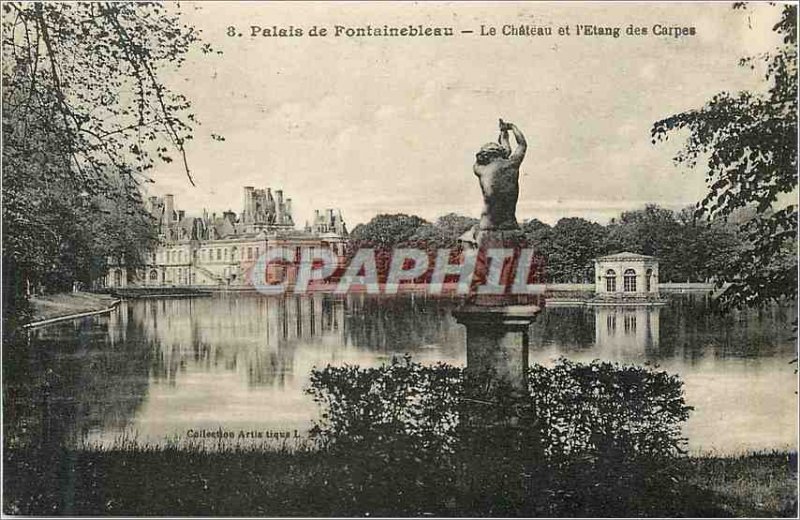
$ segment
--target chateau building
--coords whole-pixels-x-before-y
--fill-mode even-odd
[[[291,198],[284,199],[283,190],[258,189],[248,186],[244,188],[243,209],[239,215],[230,210],[211,214],[204,210],[201,217],[187,216],[183,210],[176,209],[173,195],[148,198],[148,210],[157,221],[160,243],[156,250],[150,253],[145,268],[132,272],[121,266],[111,266],[106,281],[108,287],[153,286],[243,287],[251,284],[248,274],[261,254],[269,248],[282,247],[294,251],[295,265],[285,267],[285,272],[278,266],[269,265],[267,276],[279,280],[285,277],[289,283],[294,281],[303,248],[327,248],[339,258],[343,257],[347,230],[340,211],[329,209],[315,212],[314,221],[302,230],[295,229]]]
[[[597,258],[595,262],[595,291],[598,298],[645,298],[658,296],[658,261],[655,257],[627,252],[622,252]]]

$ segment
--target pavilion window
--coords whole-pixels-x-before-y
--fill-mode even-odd
[[[606,292],[616,292],[616,272],[611,269],[607,270],[605,275],[606,281]]]
[[[635,270],[631,269],[626,269],[623,275],[624,280],[624,292],[636,292],[637,289],[636,284],[636,274]]]
[[[646,272],[645,277],[645,289],[647,293],[651,292],[652,288],[651,282],[652,274],[652,269],[648,269]]]

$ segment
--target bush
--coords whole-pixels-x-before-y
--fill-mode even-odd
[[[323,411],[311,434],[323,449],[345,461],[339,484],[354,503],[375,507],[374,512],[406,513],[475,514],[575,514],[585,511],[613,513],[615,508],[632,506],[636,512],[651,507],[640,503],[651,489],[658,488],[659,497],[670,496],[668,483],[676,481],[671,460],[684,451],[680,428],[692,409],[684,404],[681,381],[677,377],[644,368],[596,362],[583,364],[561,359],[551,368],[535,365],[527,373],[527,389],[520,389],[490,373],[478,373],[444,364],[425,366],[414,362],[407,356],[380,367],[362,369],[356,366],[328,367],[312,372],[310,392]]]

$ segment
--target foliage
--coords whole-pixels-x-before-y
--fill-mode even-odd
[[[546,258],[546,277],[548,281],[555,282],[580,283],[593,281],[593,259],[607,253],[607,231],[602,225],[581,218],[573,217],[560,219],[551,229],[540,229],[538,233],[533,233],[534,239],[539,241],[539,253]]]
[[[408,241],[410,244],[418,244],[428,249],[449,248],[453,248],[458,245],[457,240],[466,232],[478,223],[478,219],[464,216],[453,213],[450,213],[440,217],[433,223],[425,223],[418,227]]]
[[[645,480],[641,473],[646,468],[663,478],[670,472],[672,458],[682,452],[680,428],[691,409],[684,404],[681,380],[667,373],[597,362],[580,364],[561,359],[551,368],[535,365],[528,374],[527,393],[492,374],[465,370],[444,364],[425,366],[405,358],[377,368],[331,367],[313,371],[309,391],[322,409],[321,419],[311,432],[323,449],[349,462],[340,484],[355,502],[370,501],[374,496],[392,512],[403,506],[403,501],[428,502],[437,496],[456,494],[479,510],[502,494],[504,503],[494,503],[495,515],[521,509],[530,514],[561,514],[575,506],[573,498],[580,496],[587,500],[622,492],[630,501]]]
[[[698,220],[689,208],[678,212],[649,203],[644,208],[624,212],[605,226],[580,218],[563,218],[553,227],[534,218],[523,222],[521,228],[529,245],[544,262],[544,267],[536,272],[545,275],[539,280],[551,283],[573,283],[590,282],[593,278],[593,260],[598,256],[624,251],[655,256],[660,260],[660,277],[661,281],[702,282],[720,280],[721,274],[729,272],[732,261],[745,247],[746,240],[733,220],[743,218],[748,213],[740,211],[730,219],[714,218],[709,221]],[[409,247],[429,250],[429,265],[434,263],[436,249],[449,248],[453,251],[452,261],[456,263],[460,249],[457,238],[477,223],[477,219],[450,213],[439,218],[433,223],[424,223],[410,231],[422,218],[405,215],[380,215],[366,225],[357,227],[356,239],[351,239],[351,252],[360,247],[378,247],[378,275],[386,277],[393,247]]]
[[[106,257],[113,257],[134,268],[154,241],[153,224],[142,203],[140,188],[157,161],[171,162],[176,151],[191,181],[185,147],[197,122],[184,95],[173,91],[160,79],[165,69],[180,67],[191,48],[200,44],[199,31],[181,23],[178,8],[155,3],[35,3],[7,2],[3,4],[3,236],[4,286],[4,320],[21,311],[26,294],[40,285],[47,290],[68,290],[74,280],[89,284],[104,274]],[[203,44],[201,50],[207,54],[212,48]]]
[[[530,396],[534,408],[541,417],[545,454],[550,457],[563,458],[588,453],[593,454],[615,452],[626,454],[666,456],[682,453],[685,440],[681,436],[681,426],[688,418],[691,408],[685,405],[681,382],[679,377],[637,366],[619,366],[608,362],[576,363],[562,358],[553,368],[534,364],[529,375]]]
[[[660,261],[659,272],[661,280],[699,282],[716,278],[727,266],[727,260],[742,248],[742,240],[739,236],[735,227],[721,219],[715,219],[709,222],[697,221],[689,209],[677,213],[649,203],[644,209],[623,212],[619,219],[612,219],[607,228],[609,233],[607,251],[628,251],[657,257]]]
[[[421,225],[426,224],[425,220],[415,215],[397,214],[379,214],[371,219],[368,223],[357,225],[350,234],[351,243],[357,248],[364,247],[391,248],[410,239]]]
[[[40,152],[51,153],[55,144],[60,158],[70,165],[71,171],[60,171],[61,175],[80,175],[90,193],[100,186],[108,168],[126,176],[140,175],[154,166],[153,156],[168,162],[172,160],[164,141],[175,149],[189,174],[184,144],[191,139],[195,116],[188,112],[190,104],[184,96],[168,88],[159,77],[165,66],[180,67],[191,47],[199,42],[199,31],[180,22],[180,12],[157,3],[114,3],[110,2],[52,3],[7,2],[3,5],[4,113],[11,113],[24,125],[15,129],[14,152],[25,155],[37,151],[38,133],[61,135]],[[213,51],[207,44],[201,47],[206,54]]]
[[[785,297],[796,298],[797,280],[796,241],[797,229],[797,206],[792,204],[782,205],[781,196],[797,190],[797,4],[781,5],[780,21],[772,28],[782,39],[782,45],[770,53],[744,58],[739,64],[751,67],[764,66],[764,77],[768,88],[763,92],[718,93],[701,108],[687,111],[656,122],[652,128],[653,142],[666,139],[677,130],[688,130],[689,138],[674,162],[695,168],[700,160],[706,162],[706,180],[710,191],[696,207],[697,216],[728,218],[744,208],[754,208],[755,215],[740,224],[740,230],[747,240],[747,246],[741,249],[726,270],[719,273],[719,283],[732,282],[721,296],[721,303],[728,307],[753,306]]]
[[[685,405],[681,380],[675,376],[641,367],[623,366],[605,362],[575,363],[562,358],[551,368],[535,364],[527,374],[528,394],[518,395],[505,383],[489,374],[478,374],[442,363],[432,366],[415,363],[407,355],[402,361],[395,358],[388,365],[362,369],[356,366],[328,367],[312,371],[310,392],[323,409],[321,419],[312,432],[325,446],[336,445],[381,446],[388,439],[400,435],[416,442],[415,449],[432,454],[453,453],[461,443],[459,427],[465,416],[474,424],[489,424],[526,410],[533,414],[541,437],[543,458],[553,459],[584,454],[596,454],[613,449],[634,457],[643,454],[663,456],[679,454],[684,440],[680,435],[680,426],[688,417],[691,408]],[[482,395],[483,414],[499,414],[492,422],[483,417],[475,423],[473,406],[475,395]]]
[[[543,499],[530,493],[526,502],[509,504],[507,491],[491,497],[480,492],[505,478],[489,468],[460,482],[466,492],[455,496],[447,494],[448,489],[437,489],[429,502],[405,500],[396,509],[383,506],[405,490],[395,488],[390,494],[353,499],[343,478],[349,460],[318,451],[256,448],[225,446],[218,448],[171,446],[151,446],[130,442],[114,448],[63,450],[46,455],[28,450],[4,451],[4,489],[3,514],[20,516],[225,516],[316,517],[413,516],[468,517],[503,516],[524,517],[540,512],[540,516],[693,518],[704,517],[796,517],[797,480],[789,469],[794,465],[794,453],[750,454],[739,457],[688,458],[678,462],[678,484],[666,479],[649,488],[649,493],[621,501],[606,484],[595,487],[596,504],[583,499],[593,491],[588,488],[569,499],[564,497],[556,508],[529,509],[529,504]],[[633,480],[632,492],[640,492],[642,486]],[[641,476],[635,470],[630,480]],[[405,468],[388,468],[401,473]]]

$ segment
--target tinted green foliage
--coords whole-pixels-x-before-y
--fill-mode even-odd
[[[796,297],[797,281],[796,239],[797,231],[797,206],[783,202],[781,197],[797,189],[797,5],[781,5],[780,19],[772,29],[782,38],[782,44],[772,52],[742,59],[740,65],[764,69],[765,90],[761,92],[718,93],[702,107],[671,116],[655,123],[652,129],[653,141],[665,140],[675,131],[688,130],[689,136],[683,149],[675,158],[675,162],[693,168],[705,160],[705,174],[709,192],[695,209],[698,216],[727,218],[746,208],[756,212],[738,226],[747,240],[747,246],[741,249],[730,264],[719,275],[721,279],[733,283],[722,295],[721,302],[728,306],[759,305],[769,300]]]

